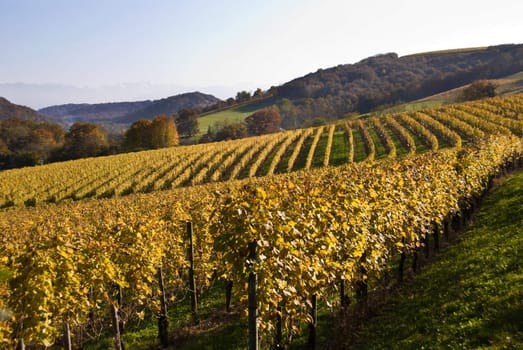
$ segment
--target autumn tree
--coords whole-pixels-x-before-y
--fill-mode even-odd
[[[175,123],[179,134],[187,137],[191,137],[199,133],[199,120],[198,122],[199,114],[196,109],[183,109],[177,113],[175,119]]]
[[[253,98],[259,98],[263,97],[264,94],[261,88],[257,88],[253,94]]]
[[[98,156],[104,154],[107,150],[109,145],[107,139],[106,131],[99,125],[91,123],[84,123],[78,122],[73,124],[65,135],[65,140],[61,155],[62,153],[61,159],[74,159]]]
[[[172,117],[164,115],[160,115],[151,120],[141,119],[132,124],[130,128],[125,132],[123,139],[123,148],[128,151],[132,150],[153,149],[173,146],[178,144],[179,140],[177,128]]]
[[[161,148],[174,146],[179,143],[179,136],[174,120],[171,116],[161,115],[154,118],[151,124],[151,148]]]
[[[479,80],[475,81],[463,90],[462,100],[465,101],[475,100],[488,97],[493,97],[496,95],[495,90],[497,86],[494,83],[487,80]]]
[[[216,141],[230,140],[242,138],[247,136],[247,129],[245,123],[241,122],[236,123],[224,123],[215,133],[213,139]]]
[[[298,122],[299,111],[297,107],[293,103],[291,100],[284,98],[278,102],[278,108],[282,118],[282,124],[284,128],[291,128],[295,129],[299,127]]]
[[[49,162],[56,150],[62,147],[65,131],[60,125],[48,122],[42,122],[12,118],[0,121],[0,168],[11,168],[15,167],[35,165]]]
[[[258,111],[250,115],[245,120],[247,126],[247,130],[250,135],[260,135],[264,134],[277,132],[280,130],[281,118],[280,114],[278,111],[278,109],[273,107],[274,108],[266,108]]]
[[[236,102],[239,103],[243,102],[248,101],[251,99],[251,95],[249,92],[245,91],[241,91],[237,93],[236,98]]]
[[[125,133],[123,139],[123,149],[128,151],[133,150],[137,150],[150,148],[149,141],[151,137],[150,132],[152,121],[144,119],[140,119],[132,124],[129,129]]]

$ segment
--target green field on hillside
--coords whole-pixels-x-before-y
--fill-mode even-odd
[[[247,117],[258,110],[269,107],[275,104],[276,99],[271,97],[265,99],[254,101],[214,113],[207,114],[199,118],[199,122],[200,136],[206,133],[209,127],[213,127],[218,122],[222,122],[226,121],[232,123],[243,121]]]
[[[467,85],[446,91],[411,102],[406,103],[402,103],[378,112],[378,114],[384,114],[404,112],[411,112],[429,108],[436,108],[447,104],[459,102],[463,89],[470,85],[468,83]],[[500,96],[519,93],[523,92],[523,71],[509,76],[498,79],[491,79],[492,82],[497,85],[496,94]]]

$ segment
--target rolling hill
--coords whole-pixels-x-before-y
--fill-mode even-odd
[[[46,121],[47,119],[43,116],[34,110],[28,107],[15,104],[0,96],[0,120],[13,119],[20,119],[34,121]]]
[[[355,64],[340,65],[326,69],[320,69],[316,72],[293,80],[277,88],[279,97],[299,102],[304,99],[321,100],[340,116],[348,112],[366,113],[381,105],[412,101],[470,83],[475,80],[500,78],[523,70],[523,45],[503,45],[480,48],[464,49],[422,53],[400,57],[394,53],[382,54],[367,58]]]
[[[151,119],[158,115],[163,114],[171,115],[183,109],[192,108],[203,108],[214,104],[220,101],[219,99],[211,95],[198,92],[191,92],[169,97],[154,101],[149,105],[144,108],[127,114],[121,117],[115,119],[116,122],[129,124],[141,118],[147,119]]]
[[[152,101],[119,102],[111,103],[87,104],[70,104],[51,106],[39,110],[40,113],[56,120],[65,125],[70,125],[75,122],[88,122],[101,124],[110,130],[122,130],[128,128],[130,124],[139,119],[151,119],[160,114],[172,115],[184,108],[203,108],[221,101],[214,96],[197,92],[190,92]]]
[[[128,114],[144,108],[154,103],[151,101],[138,101],[136,102],[120,102],[110,103],[88,104],[69,104],[52,106],[40,109],[39,112],[44,115],[51,117],[61,122],[62,124],[69,125],[75,122],[84,122],[101,123],[110,122],[116,118],[122,117]]]
[[[496,82],[500,85],[498,94],[521,92],[521,77],[517,74],[523,70],[523,45],[500,45],[488,47],[459,49],[420,53],[401,57],[394,53],[382,54],[370,57],[354,64],[341,64],[335,67],[323,69],[295,79],[276,88],[272,103],[281,107],[282,126],[287,129],[310,126],[315,118],[321,118],[333,121],[350,113],[366,113],[408,103],[407,108],[418,109],[442,104],[433,97],[440,93],[447,102],[457,102],[453,94],[474,81],[482,79],[501,79]],[[234,107],[228,110],[205,115],[205,126],[224,117],[238,122],[244,115]],[[254,103],[242,106],[243,110],[255,111],[260,108]],[[200,128],[203,133],[206,128]],[[409,104],[414,101],[414,105]]]

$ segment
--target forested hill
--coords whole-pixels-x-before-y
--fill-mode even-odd
[[[47,107],[39,110],[39,112],[56,120],[64,124],[71,124],[75,122],[89,122],[102,124],[106,126],[110,124],[119,124],[127,127],[133,122],[139,119],[152,119],[156,116],[162,114],[172,115],[185,108],[203,108],[214,104],[220,100],[216,97],[198,92],[191,92],[151,101],[122,102],[89,104],[67,104]]]
[[[164,114],[169,115],[174,114],[183,109],[192,108],[196,108],[198,109],[207,107],[215,104],[221,100],[212,95],[199,92],[191,92],[177,95],[155,101],[151,104],[143,109],[133,112],[132,112],[114,121],[121,123],[128,123],[130,124],[137,120],[142,118],[147,119],[151,119],[158,115]]]
[[[44,115],[50,116],[64,124],[71,124],[75,122],[83,122],[102,123],[111,119],[121,117],[151,105],[153,102],[149,100],[145,101],[129,102],[100,103],[94,104],[67,104],[47,107],[39,110],[40,113]]]
[[[44,121],[45,118],[32,109],[28,107],[14,104],[2,97],[0,97],[0,120],[13,119],[19,119],[35,121]]]
[[[479,79],[494,79],[518,72],[523,70],[523,44],[516,45],[504,45],[482,48],[440,51],[398,57],[395,53],[377,55],[363,60],[355,64],[340,65],[327,69],[321,69],[314,73],[298,78],[278,87],[278,96],[296,101],[312,98],[311,103],[326,105],[339,116],[354,111],[365,113],[379,106],[401,102],[407,102],[464,85]]]

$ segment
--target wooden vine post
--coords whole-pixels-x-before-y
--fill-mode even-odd
[[[311,298],[311,309],[310,314],[311,320],[309,324],[309,335],[308,339],[307,348],[309,350],[314,350],[316,349],[317,319],[317,295],[313,294]]]
[[[434,223],[433,226],[433,233],[434,247],[434,251],[435,253],[439,253],[440,249],[439,244],[439,236],[440,232],[439,225],[436,223]]]
[[[158,337],[163,347],[169,346],[168,331],[167,306],[165,289],[164,282],[163,273],[163,269],[160,267],[158,270],[158,280],[160,292],[160,314],[158,320]]]
[[[258,321],[257,323],[258,310],[256,294],[257,290],[257,277],[255,271],[250,271],[248,281],[248,321],[249,333],[248,350],[259,350],[258,333]],[[252,265],[256,259],[256,248],[257,244],[256,239],[249,244],[249,265]]]
[[[190,266],[189,271],[189,284],[191,299],[191,307],[192,313],[194,318],[196,318],[198,313],[197,306],[197,294],[195,278],[194,263],[194,256],[193,233],[193,227],[192,222],[187,222],[187,231],[189,239],[189,246],[188,253]]]
[[[22,336],[21,337],[21,333],[16,345],[15,350],[24,350],[26,349],[24,340]],[[18,332],[22,333],[21,332],[23,331],[23,323],[20,323],[18,327]]]
[[[116,285],[117,291],[117,301],[111,303],[111,314],[112,318],[113,328],[115,347],[116,350],[125,350],[125,348],[122,335],[123,331],[123,323],[121,319],[120,320],[119,309],[122,304],[122,289],[120,285]]]
[[[63,334],[64,348],[66,350],[72,350],[71,336],[70,327],[68,322],[64,322],[63,327],[64,336]]]
[[[401,253],[400,258],[398,269],[398,282],[401,283],[403,282],[404,278],[404,267],[406,259],[405,244],[405,238],[402,238],[402,242],[403,246]]]

